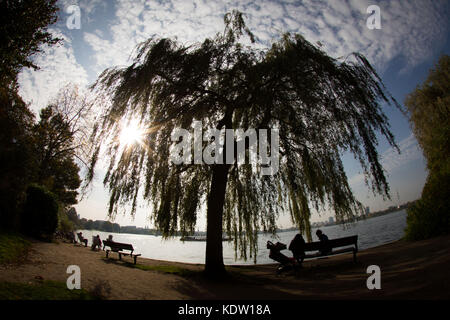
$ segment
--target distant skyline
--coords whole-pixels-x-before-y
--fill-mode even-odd
[[[148,1],[126,0],[118,1],[86,0],[72,1],[59,1],[60,8],[59,21],[51,27],[51,32],[65,39],[63,45],[46,49],[44,53],[36,56],[35,61],[42,69],[37,71],[26,69],[19,75],[20,93],[26,102],[30,102],[35,114],[53,98],[61,87],[70,82],[84,88],[94,82],[99,74],[107,67],[130,64],[129,58],[138,43],[152,36],[165,37],[176,37],[181,43],[188,44],[201,41],[223,30],[223,14],[236,8],[246,14],[246,23],[257,38],[259,47],[266,48],[284,32],[301,33],[309,42],[318,43],[332,57],[346,56],[352,52],[357,51],[365,55],[381,76],[387,88],[402,106],[407,94],[424,81],[441,54],[450,54],[450,2],[446,0],[424,1],[364,1],[360,0],[298,1]],[[401,203],[419,198],[427,175],[425,160],[405,116],[398,110],[386,106],[385,111],[402,154],[390,148],[384,138],[380,138],[378,149],[390,185],[392,201],[386,201],[379,196],[374,196],[366,187],[357,162],[348,154],[343,154],[344,164],[350,184],[358,200],[373,211],[383,210],[398,203],[397,192]],[[92,192],[75,207],[82,218],[97,220],[107,220],[108,196],[101,183],[103,179],[101,168],[92,187]],[[148,219],[149,209],[139,208],[133,221],[129,215],[119,216],[113,221],[121,225],[152,226]],[[380,7],[381,29],[368,29],[366,22],[370,15],[366,10],[371,4]],[[71,5],[76,5],[80,10],[80,29],[69,29],[66,22],[74,14],[66,9]],[[332,213],[327,211],[313,216],[311,222],[328,220]],[[279,226],[283,228],[292,226],[287,213],[279,219]],[[201,213],[196,229],[205,230],[205,214]]]

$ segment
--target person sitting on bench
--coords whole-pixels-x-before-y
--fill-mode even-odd
[[[107,239],[103,241],[103,251],[105,251],[105,247],[106,247],[105,243],[106,241],[113,242],[113,235],[109,235]]]
[[[293,256],[298,263],[300,268],[305,257],[305,241],[301,234],[299,233],[298,233],[291,242],[288,249],[293,253]]]
[[[101,250],[102,241],[101,240],[99,235],[95,236],[93,236],[93,240],[91,248],[93,250],[97,250],[95,249]]]
[[[320,253],[322,255],[326,255],[330,253],[332,251],[330,246],[328,237],[320,230],[320,229],[316,231],[316,234],[319,239],[321,244]]]
[[[82,232],[78,232],[80,233],[77,233],[78,239],[79,237],[80,242],[85,244],[85,247],[87,247],[88,240],[86,239],[82,236]]]

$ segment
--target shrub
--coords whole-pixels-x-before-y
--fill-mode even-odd
[[[58,225],[58,204],[55,196],[44,188],[37,185],[30,185],[27,189],[27,195],[22,214],[22,227],[25,234],[41,239],[51,239]]]
[[[59,210],[58,217],[58,227],[57,229],[62,232],[65,233],[71,232],[75,230],[75,226],[73,222],[69,219],[68,215],[63,211],[65,210]]]
[[[417,87],[405,100],[405,104],[408,110],[413,131],[424,153],[427,163],[429,174],[420,200],[408,210],[406,235],[407,239],[417,240],[450,233],[450,212],[449,208],[450,190],[450,114],[449,110],[450,100],[450,56],[442,55],[435,67],[431,70],[425,82]]]
[[[438,175],[430,175],[424,187],[422,194],[422,198],[409,208],[407,210],[407,218],[406,239],[411,240],[419,240],[450,233],[450,207],[449,203],[450,195],[450,174],[442,174]]]

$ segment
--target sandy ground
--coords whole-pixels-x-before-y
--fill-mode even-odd
[[[287,272],[280,275],[275,274],[276,265],[239,266],[227,267],[233,277],[221,282],[206,280],[201,275],[202,265],[179,263],[138,258],[138,264],[149,265],[173,265],[199,272],[184,277],[151,270],[141,270],[128,267],[118,260],[117,254],[112,253],[107,261],[103,251],[96,252],[82,246],[65,243],[48,243],[34,242],[25,263],[13,265],[0,266],[0,281],[33,283],[41,279],[65,282],[70,275],[66,273],[68,265],[78,265],[81,270],[81,287],[90,291],[102,283],[111,289],[107,299],[141,300],[146,299],[166,300],[183,299],[265,299],[269,300],[278,299],[450,299],[450,236],[446,236],[424,241],[414,242],[399,241],[359,252],[357,256],[358,260],[355,264],[350,253],[342,255],[307,261],[299,273]],[[366,280],[370,276],[366,271],[369,265],[378,265],[381,270],[381,290],[367,290]],[[130,257],[124,257],[124,261],[131,261]]]

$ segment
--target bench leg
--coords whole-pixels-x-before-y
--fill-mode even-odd
[[[134,264],[136,264],[137,256],[132,257],[134,258]]]
[[[356,255],[356,251],[353,251],[353,258],[355,264],[357,262]]]
[[[119,253],[119,259],[120,261],[122,257],[121,254],[122,253]]]

